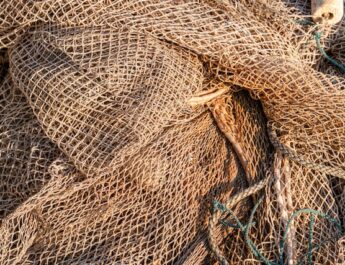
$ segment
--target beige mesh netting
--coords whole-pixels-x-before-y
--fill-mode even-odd
[[[0,20],[0,176],[0,264],[215,264],[345,264],[345,142],[344,41],[345,21],[331,27],[310,21],[310,2],[302,0],[92,0],[22,1],[1,1]]]
[[[4,217],[31,196],[37,192],[47,183],[50,178],[48,171],[48,166],[55,158],[59,156],[59,151],[44,134],[25,99],[21,92],[14,88],[10,79],[7,77],[2,81],[0,93],[0,133],[1,137],[0,146],[1,153],[0,160],[0,176],[1,180],[0,189],[0,217]]]

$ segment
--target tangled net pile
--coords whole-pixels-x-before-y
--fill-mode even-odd
[[[34,1],[2,1],[0,12],[0,253],[0,264],[155,264],[213,264],[217,261],[226,264],[345,264],[345,75],[338,66],[345,63],[345,20],[333,27],[312,24],[308,17],[310,7],[307,0],[77,0],[56,0]],[[325,52],[338,62],[336,66],[325,57]]]

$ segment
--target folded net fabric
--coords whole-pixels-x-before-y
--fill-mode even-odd
[[[208,218],[215,212],[213,200],[222,203],[262,180],[269,179],[264,190],[242,200],[233,210],[243,223],[252,220],[246,233],[235,227],[228,227],[223,223],[234,222],[234,218],[224,213],[215,230],[210,232],[230,264],[282,261],[291,264],[312,261],[316,264],[343,262],[344,246],[341,228],[344,217],[345,114],[343,107],[345,101],[343,72],[324,59],[322,50],[331,53],[335,60],[342,62],[344,21],[332,29],[304,23],[309,8],[305,1],[215,1],[107,1],[60,1],[7,1],[1,11],[2,18],[0,22],[1,72],[0,160],[1,184],[1,232],[5,237],[1,244],[1,264],[193,264],[211,262],[207,237]],[[255,252],[248,242],[248,236],[257,248]],[[201,99],[201,104],[190,104],[194,98]]]

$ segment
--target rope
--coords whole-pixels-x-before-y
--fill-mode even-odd
[[[309,226],[308,253],[303,258],[308,257],[308,264],[312,264],[312,258],[313,252],[326,242],[320,242],[322,243],[313,247],[313,236],[315,219],[315,215],[321,216],[331,222],[336,224],[337,228],[342,231],[341,224],[336,220],[326,214],[320,212],[312,209],[304,209],[294,212],[288,221],[286,227],[283,237],[280,243],[279,259],[278,263],[273,262],[264,257],[249,237],[249,229],[254,226],[253,220],[255,212],[262,201],[262,197],[254,207],[252,211],[247,225],[243,225],[233,212],[230,209],[240,201],[256,193],[265,187],[269,183],[270,177],[268,176],[263,180],[230,198],[225,204],[222,204],[217,201],[214,202],[214,211],[209,221],[208,232],[209,245],[218,261],[223,265],[227,265],[229,264],[225,256],[218,246],[215,233],[214,234],[215,228],[221,217],[222,213],[227,212],[231,214],[237,224],[237,225],[230,224],[230,227],[239,229],[243,232],[245,241],[247,245],[256,258],[267,265],[275,265],[284,264],[284,247],[290,226],[294,218],[303,213],[311,214]],[[276,149],[280,151],[282,154],[286,155],[292,160],[304,166],[323,173],[339,177],[345,179],[345,171],[338,167],[332,167],[311,162],[299,155],[293,150],[281,143],[270,123],[268,125],[268,132],[270,140]],[[227,225],[227,223],[222,222],[223,225]]]
[[[328,215],[319,211],[311,209],[304,209],[293,212],[287,223],[282,239],[280,242],[279,251],[280,255],[278,261],[271,261],[264,257],[258,248],[249,237],[249,229],[254,226],[253,219],[258,207],[262,202],[264,197],[262,196],[255,205],[251,212],[248,223],[244,226],[241,222],[233,212],[228,208],[224,205],[216,201],[215,202],[215,208],[222,212],[227,212],[231,214],[238,226],[231,224],[231,227],[237,227],[243,232],[245,241],[248,247],[253,254],[258,259],[263,263],[267,265],[279,265],[284,264],[284,259],[283,252],[289,229],[292,222],[296,217],[302,214],[310,214],[310,218],[308,236],[308,250],[306,254],[296,263],[298,264],[302,264],[304,258],[308,256],[308,265],[312,265],[312,258],[313,252],[319,249],[324,244],[332,239],[326,240],[317,245],[313,246],[313,237],[315,221],[315,216],[319,216],[335,224],[337,228],[340,232],[340,237],[343,232],[340,222]],[[219,262],[223,265],[227,265],[229,264],[224,255],[220,252],[214,252]]]
[[[313,246],[313,235],[316,215],[326,219],[335,224],[340,231],[342,231],[341,225],[338,221],[324,213],[311,209],[304,209],[293,212],[287,223],[282,239],[280,243],[279,259],[278,263],[270,261],[264,257],[249,237],[250,228],[254,226],[256,222],[253,222],[254,216],[259,206],[263,201],[263,197],[256,203],[251,212],[248,223],[245,226],[230,209],[242,200],[256,193],[265,187],[269,182],[270,178],[266,176],[266,178],[236,195],[232,197],[224,204],[214,200],[214,211],[209,221],[208,232],[209,245],[218,261],[223,265],[227,265],[229,264],[225,256],[220,249],[216,241],[215,228],[221,217],[222,213],[227,212],[233,217],[237,225],[222,220],[219,222],[223,225],[231,227],[235,229],[239,229],[243,232],[245,241],[247,245],[256,258],[260,259],[260,261],[267,265],[275,265],[284,264],[284,247],[290,226],[293,220],[299,215],[305,213],[310,214],[308,237],[308,252],[302,257],[302,261],[307,256],[308,265],[312,264],[313,251],[318,249],[327,242],[327,240],[318,245]],[[345,172],[342,168],[330,166],[309,161],[290,148],[281,143],[275,131],[268,123],[268,128],[269,126],[268,132],[270,140],[274,147],[292,160],[301,165],[328,175],[332,175],[341,178],[345,180]],[[321,32],[316,31],[314,35],[317,47],[322,55],[331,63],[340,69],[345,75],[345,65],[338,62],[333,58],[327,54],[321,44]],[[313,25],[312,21],[305,25]],[[298,264],[302,262],[301,260]]]
[[[345,65],[337,61],[329,55],[328,55],[324,49],[321,44],[321,39],[322,33],[321,31],[317,31],[313,34],[316,42],[317,47],[322,55],[331,63],[335,66],[339,68],[344,75],[345,73]],[[296,23],[301,25],[316,26],[316,30],[318,27],[316,23],[315,25],[315,22],[308,20],[303,19],[301,20],[296,20]]]
[[[214,232],[222,213],[226,211],[233,213],[229,209],[235,205],[242,200],[256,193],[265,187],[269,182],[270,178],[266,176],[266,178],[262,180],[256,184],[248,188],[232,197],[223,205],[216,201],[214,203],[214,208],[215,210],[210,218],[208,228],[208,234],[209,244],[212,251],[215,255],[217,259],[221,264],[226,265],[230,264],[227,261],[225,256],[219,248],[217,243],[216,236]],[[244,227],[234,214],[233,215],[239,227],[244,230],[249,229]],[[217,211],[217,209],[220,210],[221,211]]]
[[[342,64],[338,62],[333,58],[327,54],[321,45],[321,37],[322,33],[320,32],[315,32],[315,34],[314,34],[317,46],[322,55],[330,62],[341,70],[344,75],[345,73],[345,65]]]
[[[283,251],[286,239],[287,239],[288,231],[293,220],[298,216],[302,214],[309,214],[311,215],[309,224],[309,228],[308,235],[309,233],[308,244],[308,250],[307,254],[303,256],[301,261],[298,262],[298,264],[302,263],[303,260],[307,255],[308,259],[308,265],[312,258],[312,254],[313,250],[319,249],[321,245],[325,244],[328,240],[326,240],[318,245],[314,246],[312,245],[314,228],[315,218],[315,216],[318,216],[329,221],[331,223],[335,224],[336,227],[340,233],[339,232],[340,237],[343,233],[343,229],[341,224],[339,221],[324,213],[319,211],[307,208],[295,211],[291,216],[288,221],[284,232],[282,240],[280,242],[280,254],[281,252],[280,261],[284,260],[283,259]]]
[[[345,180],[345,172],[342,168],[338,167],[329,166],[322,164],[320,164],[309,161],[302,156],[298,154],[293,150],[285,145],[281,143],[275,131],[272,127],[271,123],[268,123],[268,133],[270,140],[274,147],[278,150],[283,154],[287,156],[292,160],[303,166],[320,172],[329,175],[335,176]]]
[[[313,241],[313,234],[315,221],[315,217],[314,215],[310,215],[309,230],[308,247],[308,265],[312,265],[312,259]]]

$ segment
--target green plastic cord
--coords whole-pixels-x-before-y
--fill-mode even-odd
[[[338,62],[333,58],[327,54],[321,45],[321,38],[322,34],[321,32],[317,32],[314,34],[317,46],[322,55],[330,62],[341,70],[342,73],[345,74],[345,65],[342,64]]]
[[[258,248],[254,243],[249,237],[249,229],[254,226],[255,222],[253,222],[254,216],[259,206],[263,200],[262,196],[255,205],[252,210],[247,224],[243,225],[241,221],[237,217],[230,209],[228,209],[222,204],[217,201],[214,201],[214,209],[229,213],[233,218],[237,225],[232,224],[228,222],[221,221],[222,224],[236,229],[236,228],[240,229],[244,236],[245,241],[248,247],[255,257],[263,263],[267,265],[279,265],[284,264],[284,257],[283,252],[288,233],[293,220],[297,217],[302,214],[310,214],[310,218],[308,236],[309,234],[308,243],[308,250],[306,254],[296,263],[301,265],[303,261],[307,256],[308,260],[308,265],[312,265],[312,258],[313,252],[318,250],[321,246],[328,242],[329,240],[313,245],[313,239],[315,220],[315,216],[318,216],[327,220],[335,225],[339,231],[339,236],[343,235],[343,230],[341,224],[337,220],[326,214],[316,210],[310,209],[303,209],[293,212],[287,223],[282,239],[280,242],[279,253],[280,253],[278,262],[269,260],[262,254]]]

